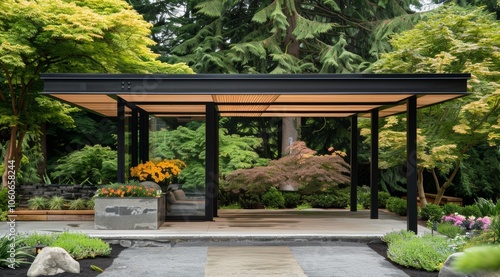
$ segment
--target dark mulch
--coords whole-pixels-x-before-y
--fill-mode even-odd
[[[101,272],[94,271],[91,269],[91,265],[95,265],[104,270],[111,265],[113,261],[119,254],[125,248],[119,245],[111,245],[112,249],[110,256],[106,257],[99,257],[87,259],[77,260],[80,264],[80,274],[66,273],[62,273],[55,275],[51,275],[58,277],[69,276],[88,277],[92,277],[96,276]],[[0,269],[0,276],[19,277],[23,277],[27,276],[29,265],[24,265],[18,268],[14,269],[8,268]]]
[[[399,269],[403,271],[411,277],[437,277],[439,273],[440,272],[430,272],[404,267],[389,260],[387,256],[387,244],[383,242],[374,242],[372,243],[368,243],[368,246],[373,250],[390,262]]]

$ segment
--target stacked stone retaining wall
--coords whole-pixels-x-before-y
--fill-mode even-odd
[[[80,198],[89,199],[93,197],[97,189],[97,185],[69,185],[53,184],[49,185],[39,184],[26,185],[22,184],[18,184],[16,187],[17,198],[19,202],[20,207],[27,207],[27,201],[31,198],[37,196],[41,196],[49,198],[53,196],[62,196],[68,200],[72,200]]]

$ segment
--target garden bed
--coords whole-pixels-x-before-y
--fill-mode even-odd
[[[14,219],[17,221],[94,221],[94,210],[17,210],[14,212],[9,214],[9,219]]]

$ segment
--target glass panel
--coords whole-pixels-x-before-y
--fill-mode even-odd
[[[182,172],[177,176],[175,170],[170,170],[171,177],[167,178],[164,182],[159,182],[162,189],[166,195],[167,205],[167,217],[182,217],[197,216],[201,217],[205,216],[205,121],[182,120],[181,118],[163,117],[156,117],[152,116],[150,119],[150,159],[156,161],[169,161],[175,164],[180,160],[186,165],[181,164]]]

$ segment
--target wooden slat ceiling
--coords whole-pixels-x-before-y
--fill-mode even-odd
[[[130,104],[158,116],[166,116],[201,117],[205,115],[205,103],[214,103],[221,116],[261,117],[346,117],[354,115],[369,116],[372,110],[378,109],[381,117],[406,112],[406,100],[413,95],[417,96],[417,107],[421,108],[467,95],[466,84],[469,74],[439,75],[402,74],[398,75],[357,74],[337,75],[332,74],[312,75],[193,75],[185,76],[163,75],[99,74],[42,74],[45,84],[45,88],[43,93],[107,117],[117,116],[117,99],[121,98]]]

